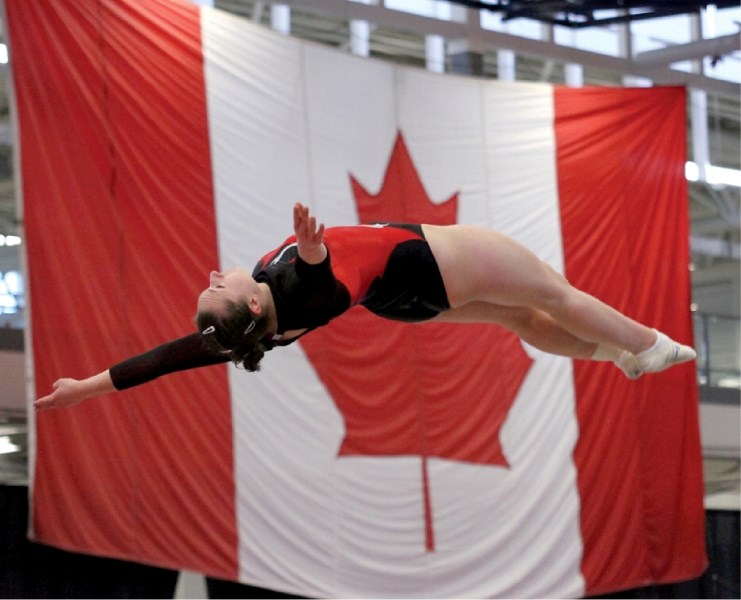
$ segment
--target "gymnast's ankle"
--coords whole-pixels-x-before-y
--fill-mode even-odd
[[[653,373],[662,371],[676,365],[696,359],[696,353],[693,348],[679,343],[673,340],[666,335],[654,329],[657,335],[656,342],[650,347],[643,351],[636,354],[636,358],[641,371],[645,373]]]

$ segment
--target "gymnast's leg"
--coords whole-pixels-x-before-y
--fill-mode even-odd
[[[577,359],[607,361],[614,362],[630,378],[637,378],[641,373],[634,356],[626,351],[608,347],[601,347],[597,344],[580,339],[565,330],[548,314],[530,307],[497,305],[492,303],[475,301],[449,310],[437,316],[435,320],[443,322],[491,323],[500,325],[512,331],[525,342],[538,349],[548,353]]]
[[[444,322],[469,323],[491,323],[500,325],[510,330],[527,343],[545,352],[578,359],[590,359],[597,348],[597,344],[577,338],[559,326],[554,319],[546,313],[529,307],[513,306],[504,306],[486,302],[475,301],[440,313],[434,320]]]
[[[425,234],[437,261],[453,308],[476,301],[511,307],[528,307],[548,314],[559,327],[580,340],[594,344],[599,347],[623,350],[636,356],[642,372],[655,372],[695,358],[694,351],[631,319],[592,296],[571,286],[563,277],[522,245],[502,234],[481,228],[462,226],[441,227],[425,226]]]

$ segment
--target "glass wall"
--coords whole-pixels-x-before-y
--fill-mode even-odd
[[[0,328],[11,328],[22,329],[24,325],[24,298],[23,294],[24,290],[20,256],[21,250],[21,238],[17,235],[0,233]]]
[[[739,319],[715,315],[694,313],[695,338],[698,355],[697,365],[698,369],[698,380],[701,385],[730,388],[741,388],[740,326]]]

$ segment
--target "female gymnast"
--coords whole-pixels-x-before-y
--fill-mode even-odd
[[[613,362],[631,379],[695,359],[696,351],[624,315],[590,295],[571,286],[566,279],[517,242],[495,231],[464,225],[447,226],[384,224],[326,228],[299,202],[293,209],[294,235],[260,260],[251,275],[240,268],[210,274],[210,286],[199,295],[197,307],[198,332],[166,343],[81,381],[65,377],[54,382],[52,393],[35,401],[36,409],[67,407],[86,399],[141,384],[171,372],[232,361],[256,372],[264,353],[274,347],[286,345],[359,304],[381,317],[410,322],[426,321],[495,323],[510,329],[528,343],[545,352],[581,359]]]

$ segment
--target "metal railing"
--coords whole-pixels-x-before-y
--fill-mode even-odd
[[[729,388],[741,388],[741,322],[740,318],[700,313],[694,313],[693,317],[696,349],[698,353],[697,363],[698,381],[701,385]]]

